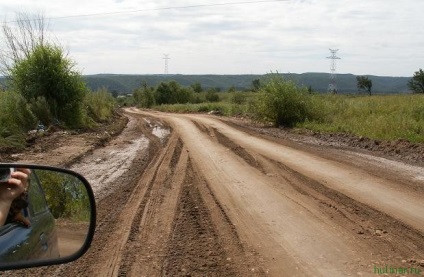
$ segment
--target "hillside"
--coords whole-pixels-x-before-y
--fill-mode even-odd
[[[155,86],[161,82],[174,80],[185,87],[197,82],[201,84],[203,88],[219,88],[224,91],[233,86],[240,90],[252,89],[252,80],[262,78],[263,75],[162,75],[129,75],[107,74],[100,74],[98,75],[86,75],[84,77],[89,87],[94,90],[104,87],[111,91],[116,91],[120,93],[130,93],[144,82],[149,86]],[[408,91],[407,84],[409,77],[394,77],[376,76],[366,75],[372,80],[373,84],[372,92],[377,93],[400,93]],[[314,91],[325,92],[327,91],[329,79],[329,74],[325,73],[303,73],[301,74],[283,74],[285,78],[293,80],[300,84],[308,87],[311,86]],[[337,82],[340,93],[357,93],[356,80],[356,75],[350,74],[339,74],[337,77]]]
[[[135,75],[113,74],[99,74],[95,75],[85,75],[84,78],[87,84],[93,91],[103,87],[107,88],[110,91],[115,91],[121,94],[130,93],[144,82],[149,86],[155,86],[164,81],[174,80],[185,87],[197,82],[201,84],[204,89],[211,88],[219,88],[224,91],[233,86],[239,90],[247,90],[252,88],[252,80],[263,78],[263,75],[165,75],[161,74],[155,75]],[[407,84],[410,77],[391,77],[366,75],[373,81],[372,93],[402,93],[408,91]],[[325,92],[327,91],[329,79],[329,74],[325,73],[303,73],[301,74],[283,74],[284,77],[295,81],[299,84],[307,87],[311,86],[314,91]],[[340,93],[357,93],[356,82],[356,75],[350,74],[337,74],[337,84]],[[0,84],[5,79],[0,76]]]

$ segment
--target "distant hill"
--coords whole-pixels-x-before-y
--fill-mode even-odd
[[[224,91],[233,86],[239,90],[247,90],[252,88],[252,81],[255,79],[260,79],[265,75],[163,75],[135,75],[113,74],[99,74],[95,75],[87,75],[83,76],[89,88],[95,90],[105,87],[110,91],[115,91],[121,94],[131,93],[144,82],[149,86],[155,86],[162,82],[167,81],[174,80],[183,86],[188,86],[197,82],[201,84],[204,89],[213,88],[219,88]],[[411,77],[390,77],[366,75],[373,81],[372,93],[403,93],[408,91],[407,83]],[[299,84],[308,87],[310,86],[314,91],[323,92],[327,91],[329,80],[329,74],[325,73],[307,73],[297,74],[289,73],[287,74],[282,74],[285,78],[293,80]],[[337,82],[339,93],[357,93],[357,88],[356,75],[350,74],[337,74]],[[0,77],[0,83],[4,82],[4,78]]]
[[[164,75],[130,75],[108,74],[99,74],[97,75],[86,75],[84,78],[88,86],[93,90],[104,87],[111,91],[116,91],[122,94],[130,93],[144,82],[149,86],[155,86],[162,82],[167,81],[174,80],[183,86],[188,86],[197,82],[201,84],[204,89],[211,88],[219,88],[224,91],[233,86],[239,90],[252,89],[252,80],[261,78],[265,75]],[[373,84],[372,89],[373,93],[402,93],[408,91],[407,82],[411,79],[408,77],[390,77],[366,75],[372,80]],[[329,74],[325,73],[310,73],[294,74],[291,73],[287,74],[281,74],[287,79],[293,80],[299,84],[307,87],[311,86],[314,91],[322,92],[326,92],[328,88],[329,78]],[[337,81],[338,89],[340,93],[357,93],[357,88],[356,75],[350,74],[337,74]]]

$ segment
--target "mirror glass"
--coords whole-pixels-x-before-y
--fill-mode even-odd
[[[51,169],[23,168],[6,168],[0,166],[0,266],[31,261],[44,261],[61,258],[65,258],[75,254],[82,248],[88,236],[91,219],[91,202],[86,186],[82,180],[76,175]]]

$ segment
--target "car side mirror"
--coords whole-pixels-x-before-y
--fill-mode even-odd
[[[93,239],[96,222],[96,212],[94,195],[90,185],[86,179],[78,173],[65,169],[47,166],[23,164],[0,164],[0,270],[17,269],[65,263],[78,259],[87,251]],[[18,188],[18,185],[26,188],[24,192]],[[17,178],[21,183],[16,183]]]

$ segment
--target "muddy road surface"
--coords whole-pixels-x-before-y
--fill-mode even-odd
[[[103,147],[93,151],[70,167],[86,176],[93,186],[98,206],[98,220],[95,238],[91,248],[82,258],[70,264],[18,271],[13,275],[74,276],[374,276],[388,272],[388,276],[423,275],[424,269],[424,171],[422,167],[403,163],[363,153],[270,137],[220,118],[204,115],[179,115],[140,111],[131,107],[125,111],[130,120],[123,133]]]

